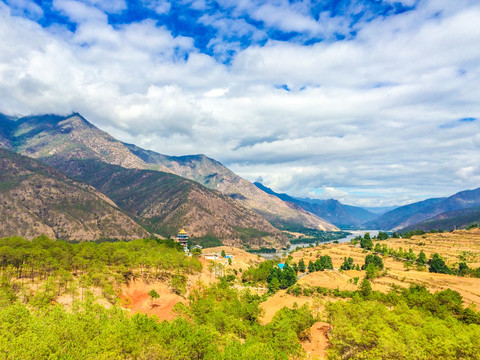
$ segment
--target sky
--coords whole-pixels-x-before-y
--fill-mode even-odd
[[[250,181],[260,181],[276,191],[300,197],[333,198],[347,204],[366,206],[400,205],[432,197],[449,196],[458,191],[480,187],[480,1],[422,0],[319,1],[271,0],[135,0],[53,0],[49,1],[3,0],[0,4],[0,112],[12,115],[80,113],[91,122],[120,140],[168,155],[204,154],[217,160]]]

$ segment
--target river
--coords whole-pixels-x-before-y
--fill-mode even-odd
[[[316,244],[312,243],[299,243],[295,244],[289,246],[287,250],[283,250],[279,252],[273,253],[256,253],[259,255],[267,259],[272,259],[276,257],[282,257],[287,254],[293,251],[298,247],[302,248],[311,246]],[[350,240],[358,236],[364,237],[365,233],[370,233],[370,237],[378,236],[379,230],[344,230],[351,234],[337,240],[340,243],[350,242]],[[319,244],[330,243],[334,241],[334,240],[330,241],[322,242]]]

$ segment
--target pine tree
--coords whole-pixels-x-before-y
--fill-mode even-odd
[[[160,298],[160,296],[153,288],[148,294],[150,297],[150,302],[151,306],[153,305],[153,301],[156,299]]]
[[[422,250],[419,255],[417,260],[419,264],[423,266],[427,265],[427,259],[425,254]]]
[[[429,272],[436,273],[451,274],[452,272],[445,263],[445,261],[441,258],[439,254],[435,253],[430,261],[430,263]]]
[[[305,263],[303,258],[299,261],[298,266],[298,270],[303,273],[305,272],[306,268]]]
[[[372,293],[372,289],[370,281],[366,278],[364,278],[360,285],[360,291],[362,295],[364,298],[368,298],[370,297]]]

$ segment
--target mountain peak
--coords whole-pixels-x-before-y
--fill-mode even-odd
[[[73,159],[91,159],[127,168],[146,169],[173,173],[197,182],[206,187],[220,192],[239,202],[246,208],[255,211],[273,224],[294,224],[313,228],[337,231],[336,227],[313,214],[293,207],[287,203],[273,196],[266,194],[248,181],[242,178],[224,166],[219,162],[202,154],[179,156],[169,156],[142,149],[134,145],[122,143],[103,131],[91,124],[78,113],[74,113],[67,116],[49,115],[25,117],[15,121],[10,138],[14,150],[24,155],[40,159],[55,166]]]

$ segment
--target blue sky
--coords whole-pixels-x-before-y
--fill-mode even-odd
[[[287,41],[308,45],[323,41],[353,39],[361,24],[375,19],[398,15],[415,9],[416,0],[403,3],[399,1],[320,1],[316,2],[304,1],[213,1],[196,0],[176,1],[161,0],[140,1],[84,1],[85,4],[96,7],[107,15],[108,24],[116,27],[153,18],[159,26],[165,26],[173,36],[182,36],[194,39],[194,45],[200,52],[214,56],[219,60],[229,60],[239,51],[253,45],[263,46],[268,40]],[[46,28],[59,23],[72,31],[76,30],[77,22],[69,16],[64,7],[72,6],[73,1],[64,2],[48,1],[4,0],[10,6],[12,14],[29,18]],[[326,31],[315,25],[323,18],[335,19],[343,25],[334,30]],[[217,39],[232,45],[230,52],[213,40]]]
[[[345,1],[230,0],[140,1],[110,0],[56,1],[2,0],[0,8],[0,112],[18,114],[79,112],[100,128],[123,140],[153,150],[172,155],[203,153],[220,161],[247,179],[254,181],[260,178],[275,190],[296,196],[333,197],[346,203],[367,206],[400,204],[480,186],[480,136],[478,120],[480,116],[480,6],[478,1],[459,0]]]

